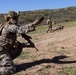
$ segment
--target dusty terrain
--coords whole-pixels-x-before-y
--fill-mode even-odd
[[[28,54],[25,54],[23,59],[20,58],[20,57],[14,60],[15,64],[17,64],[17,68],[18,72],[15,74],[22,75],[61,75],[58,73],[62,70],[63,70],[64,67],[75,67],[76,65],[76,27],[71,27],[73,28],[65,28],[62,30],[57,31],[50,33],[43,32],[45,33],[41,35],[35,34],[37,35],[32,36],[36,46],[39,50],[40,51],[37,51],[33,48],[24,48],[23,51],[24,52]],[[67,72],[65,75],[69,75]]]

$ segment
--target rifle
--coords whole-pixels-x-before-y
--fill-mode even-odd
[[[24,39],[28,41],[26,44],[23,45],[27,47],[32,47],[36,49],[38,51],[40,51],[36,48],[35,44],[29,39],[33,39],[31,37],[25,34],[21,34]]]
[[[34,48],[38,51],[39,51],[36,47],[35,45]]]
[[[38,51],[39,51],[36,47],[34,43],[31,41],[33,43],[29,44],[36,49]]]
[[[36,47],[34,43],[31,41],[31,43],[26,43],[26,47],[30,47],[34,48],[38,51],[39,51]]]

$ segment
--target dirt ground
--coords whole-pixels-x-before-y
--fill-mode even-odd
[[[24,47],[23,52],[29,52],[27,60],[26,58],[22,60],[18,58],[14,60],[15,64],[17,64],[17,68],[18,72],[15,74],[26,75],[59,75],[59,73],[62,69],[63,70],[64,67],[72,67],[76,66],[76,27],[71,27],[73,28],[65,28],[62,30],[57,31],[50,33],[46,33],[45,31],[43,35],[38,35],[32,36],[37,48],[40,50],[38,51],[37,51],[33,48],[25,48]]]

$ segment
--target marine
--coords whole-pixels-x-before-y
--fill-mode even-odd
[[[49,31],[52,32],[52,21],[50,17],[49,16],[47,20],[48,30],[46,31],[48,34]]]
[[[28,39],[31,39],[31,37],[26,35],[25,33],[26,33],[33,30],[35,26],[42,22],[43,18],[44,17],[41,17],[37,19],[33,22],[25,25],[23,26],[19,26],[17,25],[19,16],[20,16],[20,12],[16,13],[18,12],[13,11],[9,11],[5,16],[6,22],[3,26],[1,31],[0,44],[0,75],[11,75],[15,73],[16,72],[16,68],[14,64],[13,59],[14,59],[18,56],[19,56],[22,51],[22,49],[23,45],[18,41],[17,40],[17,34],[21,34],[22,37],[26,39],[30,44],[32,42]]]

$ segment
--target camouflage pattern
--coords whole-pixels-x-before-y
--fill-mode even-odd
[[[16,34],[19,33],[19,34],[22,34],[31,30],[31,29],[28,28],[31,27],[32,23],[29,24],[25,26],[17,26],[17,25],[10,24],[10,25],[9,24],[4,27],[1,34],[1,37],[0,37],[0,46],[1,48],[0,49],[0,53],[2,54],[2,56],[0,55],[0,59],[3,55],[6,55],[6,57],[2,58],[1,62],[5,61],[4,62],[7,62],[8,61],[8,63],[5,64],[5,66],[2,66],[2,64],[0,64],[2,66],[2,68],[0,68],[0,70],[3,70],[3,71],[0,71],[1,73],[5,73],[5,75],[8,75],[8,73],[10,73],[11,75],[12,71],[14,72],[14,67],[11,67],[14,66],[14,64],[10,64],[12,61],[11,59],[15,59],[17,56],[19,56],[22,51],[22,48],[21,45],[16,48],[14,47],[15,46],[15,43],[17,38],[17,35]],[[1,52],[5,52],[6,51],[8,52],[9,55],[11,56],[11,58],[8,55],[6,55],[6,53],[3,54],[3,53],[1,53]],[[7,68],[7,66],[6,66],[7,64],[10,64],[9,67]],[[7,71],[8,73],[6,74],[5,71]],[[9,58],[9,60],[5,60],[6,59]],[[12,69],[12,71],[10,71]],[[8,71],[10,71],[10,72],[8,72]],[[2,61],[2,60],[4,60]],[[21,47],[21,48],[20,47]],[[10,61],[9,60],[10,60]],[[6,68],[7,68],[7,69]],[[10,69],[10,70],[9,70]]]
[[[3,52],[5,53],[0,54],[0,75],[11,75],[16,72],[16,69],[12,60],[8,52]]]
[[[26,33],[34,30],[35,28],[34,24],[33,23],[29,23],[29,24],[24,25],[19,28],[23,29],[21,30]]]
[[[12,60],[19,56],[22,51],[23,45],[19,42],[17,42],[17,33],[21,34],[22,35],[22,37],[24,37],[27,41],[31,42],[30,41],[28,38],[27,39],[25,35],[23,35],[22,34],[24,34],[30,31],[34,30],[35,25],[41,23],[41,22],[43,18],[39,18],[33,22],[29,24],[23,26],[19,26],[17,25],[18,19],[19,14],[15,13],[17,12],[11,11],[7,13],[6,18],[7,23],[5,23],[5,24],[1,30],[2,30],[0,40],[0,61],[1,59],[0,64],[0,68],[1,66],[0,71],[0,75],[10,75],[14,73],[15,73],[16,69]]]
[[[47,33],[48,31],[52,32],[52,22],[50,18],[47,19],[48,28]]]

